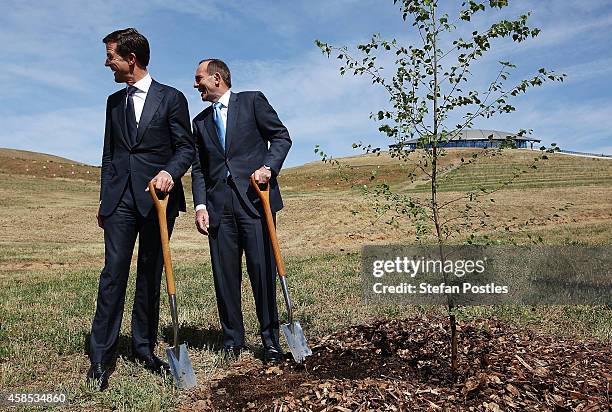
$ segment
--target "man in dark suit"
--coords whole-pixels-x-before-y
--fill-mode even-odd
[[[200,91],[202,100],[214,103],[193,119],[193,129],[198,155],[192,167],[192,189],[196,211],[196,226],[202,234],[208,235],[219,316],[223,330],[225,351],[233,355],[238,354],[244,344],[244,329],[241,308],[241,271],[242,253],[245,252],[247,268],[254,295],[262,342],[264,347],[264,362],[277,362],[282,360],[283,352],[279,343],[279,326],[275,284],[276,268],[260,202],[249,181],[252,174],[259,183],[270,183],[270,202],[273,213],[278,212],[283,206],[276,178],[291,146],[291,141],[288,132],[263,94],[259,91],[231,93],[231,74],[226,64],[220,60],[209,59],[201,61],[196,71],[194,87]]]
[[[105,265],[100,276],[96,311],[93,321],[90,343],[91,367],[87,376],[103,390],[108,384],[108,365],[114,356],[122,320],[127,281],[135,240],[139,237],[136,289],[131,322],[133,355],[149,370],[159,372],[169,369],[167,364],[153,354],[153,350],[156,344],[159,318],[160,288],[163,261],[157,217],[150,194],[146,192],[148,182],[153,181],[157,190],[171,195],[168,206],[168,226],[170,233],[179,211],[185,211],[185,201],[181,178],[193,161],[195,150],[189,123],[188,105],[184,95],[175,89],[152,80],[147,70],[150,52],[147,39],[133,28],[113,32],[104,38],[107,57],[105,65],[112,70],[116,83],[125,83],[126,87],[109,96],[107,103],[101,177],[100,204],[97,218],[99,226],[104,229],[105,249]]]

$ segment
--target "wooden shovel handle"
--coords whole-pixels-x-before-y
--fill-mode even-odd
[[[286,274],[284,262],[280,250],[276,233],[276,230],[270,206],[269,195],[269,183],[265,184],[265,188],[263,190],[258,184],[253,176],[251,176],[250,181],[252,186],[256,191],[262,203],[264,213],[272,246],[273,251],[279,277],[284,277]]]
[[[169,244],[169,239],[167,222],[166,211],[169,198],[169,193],[161,200],[157,196],[155,187],[153,183],[149,181],[148,188],[157,212],[159,223],[162,248],[165,271],[167,288],[168,295],[175,295],[176,292]]]

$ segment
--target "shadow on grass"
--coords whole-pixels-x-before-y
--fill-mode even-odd
[[[116,347],[114,351],[115,352],[113,356],[115,359],[119,357],[130,358],[132,357],[131,342],[131,336],[121,334],[118,339]],[[87,333],[84,340],[83,345],[83,350],[86,355],[90,356],[90,343],[91,333]]]
[[[221,330],[212,328],[201,328],[191,325],[181,325],[179,328],[179,339],[180,343],[186,343],[189,348],[200,349],[208,349],[214,351],[220,351],[223,347],[223,335]],[[173,328],[171,325],[163,326],[161,338],[172,347],[174,344]]]
[[[223,356],[229,356],[223,353],[223,335],[222,330],[210,327],[206,328],[201,328],[191,325],[181,325],[179,329],[179,339],[180,343],[186,343],[189,349],[195,349],[200,350],[204,349],[219,353]],[[174,346],[174,340],[173,329],[171,325],[165,325],[162,330],[162,335],[161,339],[169,345]],[[260,345],[245,344],[244,350],[252,352],[254,357],[263,360],[264,356],[264,348]],[[284,357],[289,359],[291,355],[287,352]]]
[[[189,348],[200,349],[208,349],[214,351],[220,351],[223,347],[223,336],[221,330],[209,327],[205,329],[190,325],[181,325],[179,331],[179,339],[181,343],[187,343]],[[122,334],[119,337],[113,358],[122,357],[128,359],[133,359],[131,336]],[[174,345],[174,340],[173,329],[171,325],[167,325],[162,328],[160,339],[171,346]],[[83,353],[90,356],[90,343],[91,333],[86,333],[83,343]]]

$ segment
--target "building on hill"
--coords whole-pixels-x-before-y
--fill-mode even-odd
[[[528,148],[533,149],[534,143],[540,143],[542,140],[530,137],[522,136],[512,133],[493,130],[472,129],[468,130],[464,130],[449,137],[446,141],[439,146],[446,148],[490,148],[499,147],[503,145],[512,145],[517,148]],[[411,139],[402,144],[403,148],[409,150],[415,150],[417,147],[418,139]],[[389,147],[399,147],[396,144]]]

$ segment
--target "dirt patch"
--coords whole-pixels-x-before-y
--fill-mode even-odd
[[[599,343],[569,341],[513,328],[495,320],[481,320],[464,324],[461,329],[459,370],[455,374],[450,370],[448,335],[445,318],[423,318],[397,320],[353,327],[320,339],[313,344],[313,354],[304,365],[297,365],[289,360],[279,366],[264,368],[257,362],[234,364],[227,376],[189,394],[189,400],[181,405],[180,410],[255,411],[301,410],[306,411],[426,410],[458,410],[499,411],[503,410],[608,411],[610,407],[610,387],[612,383],[612,348]]]

